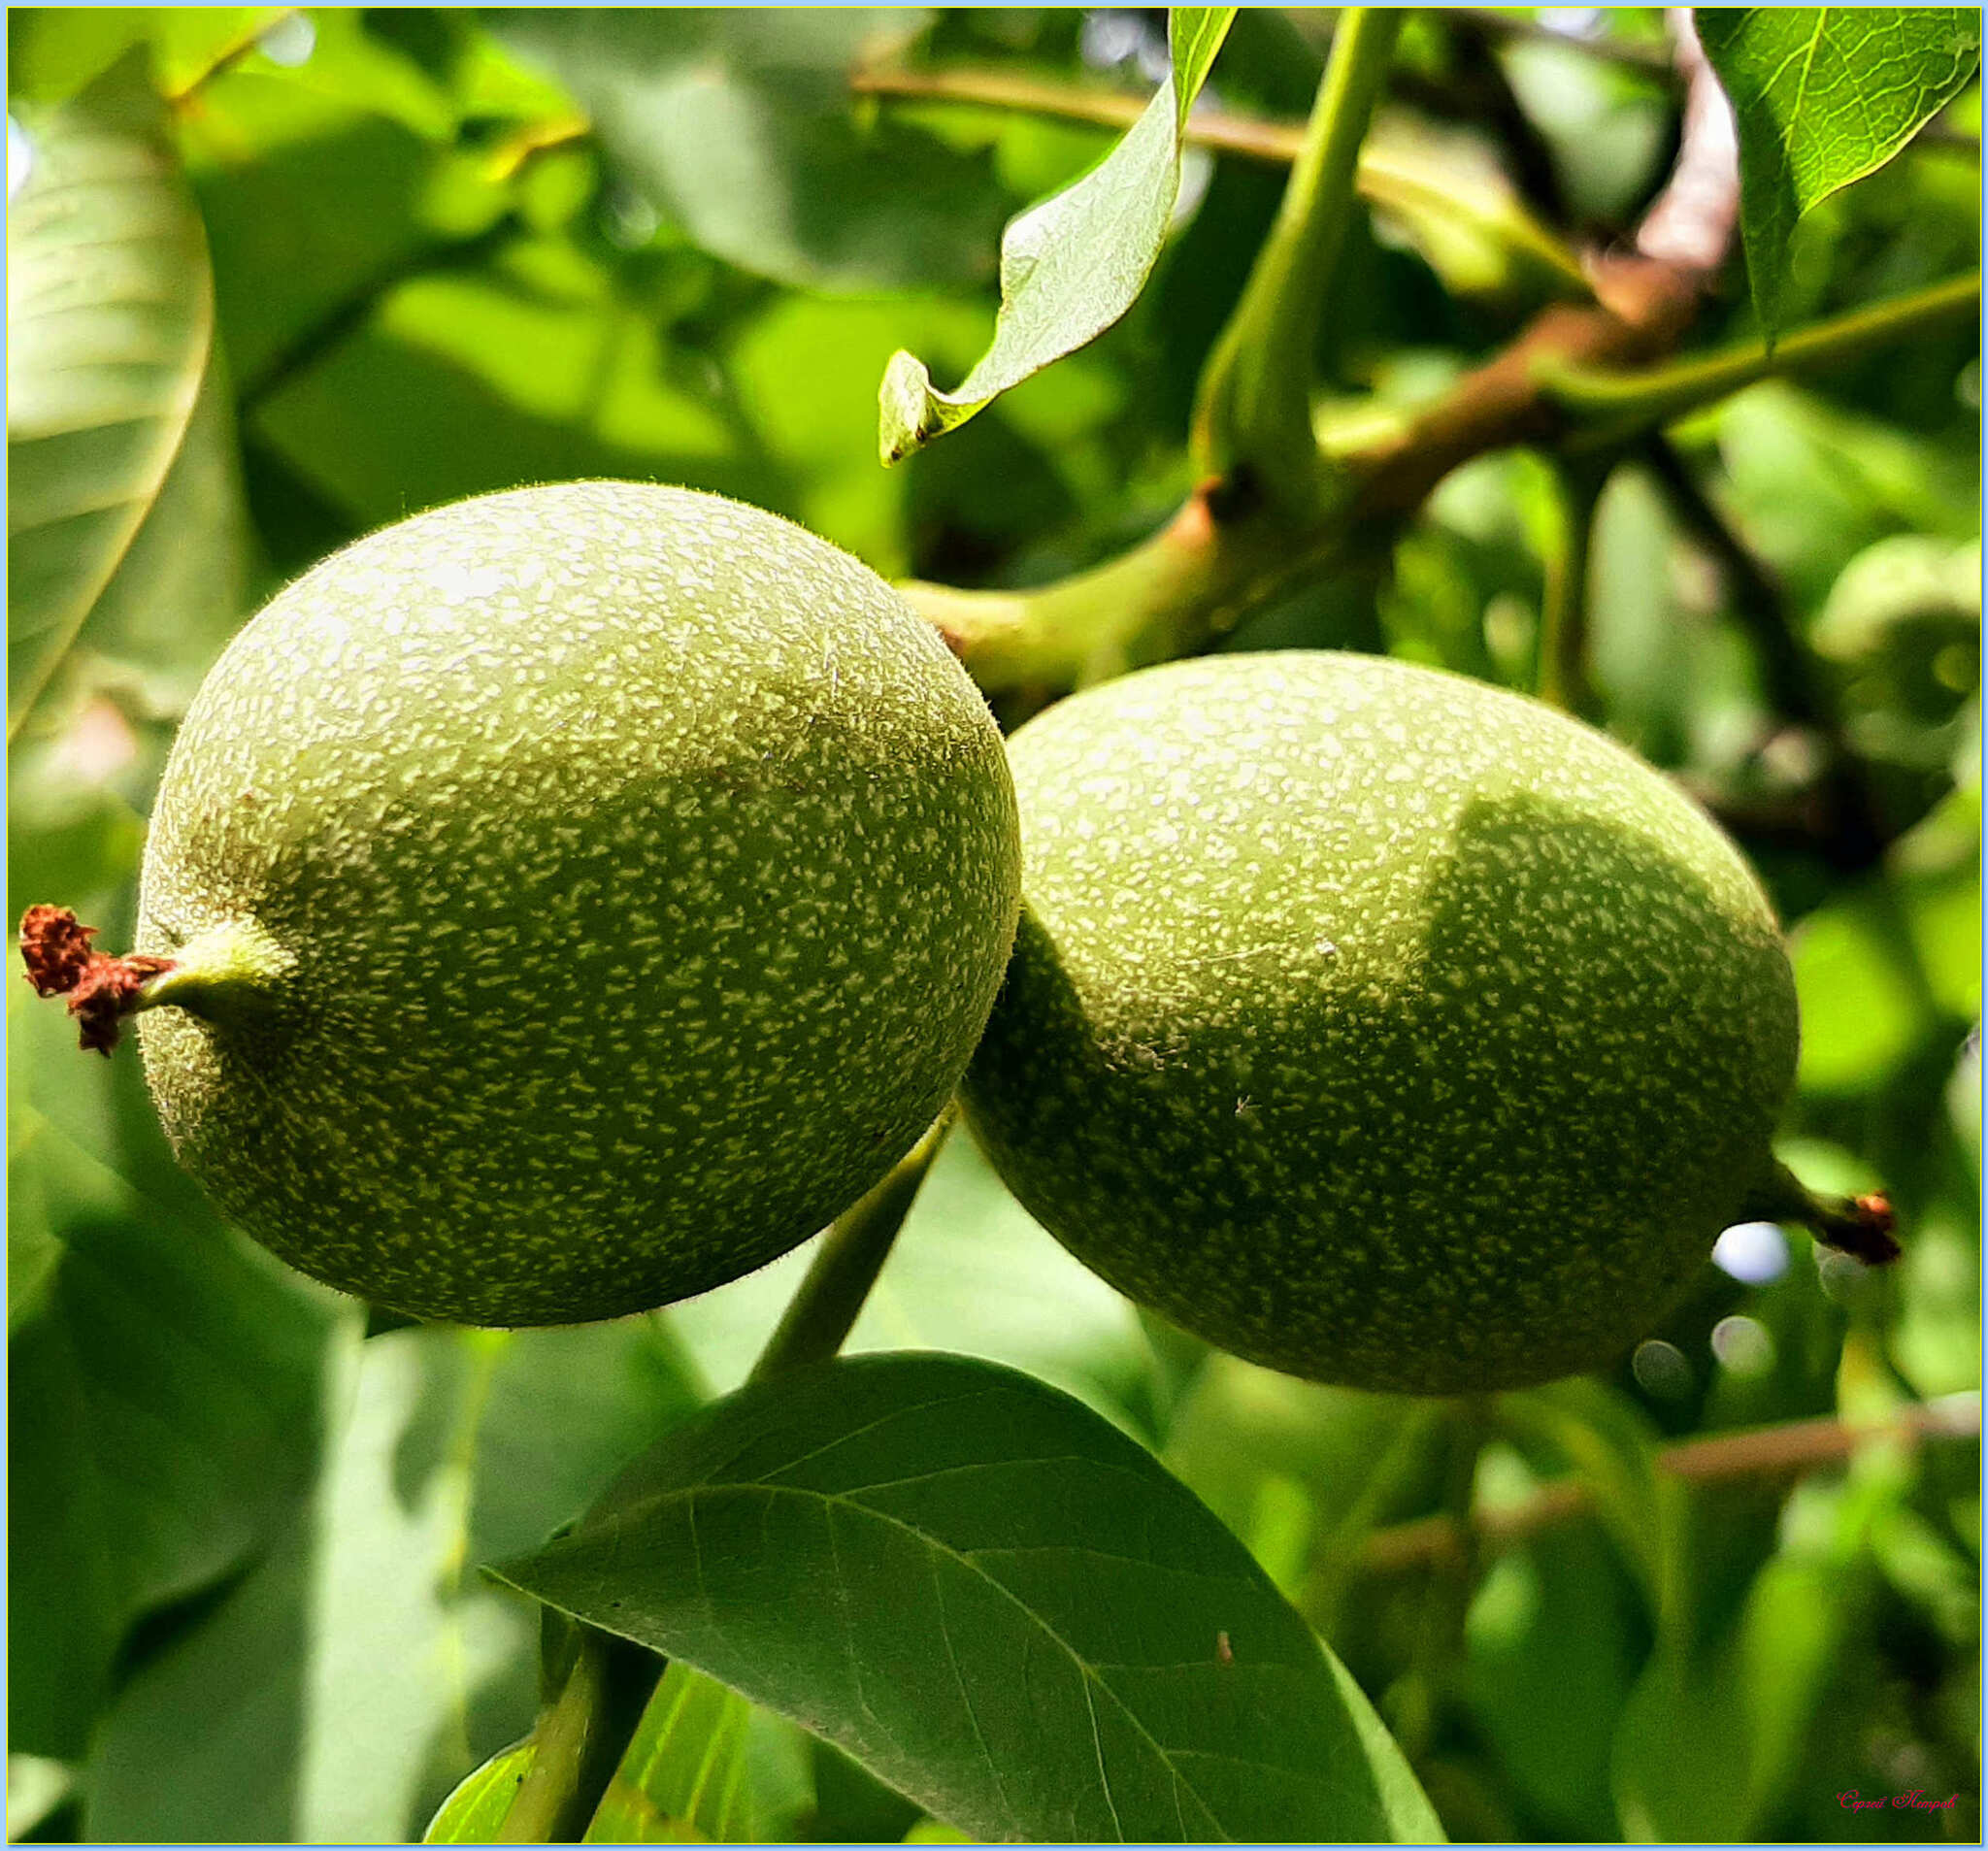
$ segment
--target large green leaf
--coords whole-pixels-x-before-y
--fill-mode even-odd
[[[1820,200],[1888,162],[1932,116],[1959,92],[1979,62],[1980,13],[1972,8],[1698,8],[1693,15],[1701,42],[1734,107],[1740,137],[1742,234],[1755,310],[1770,339],[1776,333],[1790,241],[1798,220]]]
[[[9,738],[13,739],[76,645],[145,524],[182,443],[206,371],[213,325],[213,292],[202,227],[171,149],[164,110],[145,79],[142,52],[120,61],[69,105],[28,115],[24,127],[31,151],[27,178],[8,210]]]
[[[530,1547],[587,1504],[626,1456],[691,1405],[665,1335],[646,1319],[507,1335],[427,1326],[348,1343],[328,1406],[331,1456],[310,1504],[212,1612],[140,1669],[103,1723],[87,1800],[90,1835],[115,1841],[403,1842],[414,1836],[455,1781],[530,1724],[537,1700],[538,1631],[528,1610],[469,1572],[477,1558]]]
[[[847,90],[848,70],[924,25],[922,10],[889,8],[755,9],[672,8],[492,11],[489,26],[517,54],[555,73],[584,108],[613,167],[706,248],[760,275],[808,287],[855,290],[979,281],[1000,202],[985,163],[890,118],[859,124]]]
[[[829,1738],[935,1815],[985,1840],[1423,1839],[1439,1835],[1436,1818],[1357,1688],[1227,1531],[1146,1453],[1079,1405],[1025,1375],[955,1357],[888,1355],[849,1360],[747,1389],[705,1411],[637,1463],[595,1517],[500,1576],[568,1612],[678,1658]]]
[[[521,241],[491,265],[414,277],[387,293],[352,332],[312,366],[292,376],[257,411],[252,429],[304,480],[364,526],[382,524],[414,510],[524,482],[604,477],[685,481],[765,505],[780,503],[782,483],[758,455],[722,399],[684,375],[692,371],[652,319],[624,301],[619,279],[561,239]]]
[[[880,389],[879,449],[885,462],[894,462],[971,417],[1004,391],[1099,336],[1130,309],[1158,260],[1177,196],[1186,119],[1234,15],[1234,8],[1174,8],[1170,14],[1171,71],[1144,113],[1099,166],[1061,192],[1010,222],[1001,240],[1001,307],[992,345],[953,393],[937,390],[924,364],[902,349],[889,362]]]

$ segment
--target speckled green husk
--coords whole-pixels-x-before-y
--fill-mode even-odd
[[[1535,1383],[1610,1361],[1666,1311],[1769,1169],[1772,1123],[1792,1080],[1798,1033],[1792,979],[1772,909],[1740,855],[1708,819],[1645,765],[1601,736],[1530,701],[1453,676],[1378,658],[1283,652],[1167,666],[1110,683],[1052,708],[1010,742],[1024,839],[1023,912],[1013,962],[963,1090],[971,1123],[1014,1194],[1077,1255],[1133,1298],[1242,1357],[1317,1380],[1443,1394]]]
[[[944,1106],[985,1019],[1012,938],[1019,879],[1015,810],[998,733],[977,692],[936,637],[866,567],[781,519],[707,494],[622,482],[520,489],[442,508],[358,542],[286,588],[235,641],[198,692],[165,773],[144,865],[139,949],[188,961],[170,981],[187,1003],[139,1017],[147,1074],[175,1149],[226,1210],[283,1258],[329,1283],[416,1314],[503,1326],[580,1321],[640,1310],[709,1289],[768,1262],[818,1229],[877,1181]]]

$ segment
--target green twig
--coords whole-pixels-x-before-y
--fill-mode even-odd
[[[1191,442],[1198,471],[1235,482],[1245,470],[1255,494],[1309,506],[1321,465],[1310,425],[1311,354],[1319,320],[1327,305],[1352,205],[1360,152],[1404,17],[1396,9],[1348,9],[1342,15],[1302,150],[1294,165],[1276,222],[1252,268],[1244,292],[1203,375]]]
[[[1568,422],[1567,450],[1590,451],[1610,447],[1772,376],[1847,361],[1861,354],[1971,318],[1978,312],[1980,278],[1977,272],[1798,330],[1777,340],[1771,353],[1764,342],[1751,342],[1710,355],[1664,367],[1630,372],[1559,365],[1549,353],[1541,355],[1534,365],[1542,392]]]
[[[582,1628],[574,1665],[556,1700],[534,1730],[532,1761],[492,1841],[500,1843],[580,1843],[635,1732],[661,1669],[659,1662],[647,1651],[590,1628]]]
[[[1541,700],[1576,716],[1592,716],[1596,705],[1588,673],[1589,634],[1588,610],[1593,530],[1598,503],[1609,470],[1589,461],[1555,460],[1551,465],[1557,531],[1547,554],[1538,652],[1537,692]]]
[[[661,1657],[587,1626],[581,1626],[578,1656],[556,1698],[534,1730],[535,1754],[497,1836],[500,1843],[579,1842],[594,1815],[666,1666]],[[834,1356],[847,1336],[896,1239],[953,1117],[950,1107],[888,1175],[836,1221],[748,1378],[759,1383]]]
[[[1874,1266],[1898,1259],[1901,1250],[1892,1233],[1895,1217],[1887,1198],[1877,1194],[1848,1198],[1820,1194],[1807,1188],[1785,1164],[1776,1161],[1771,1177],[1746,1204],[1746,1217],[1806,1227],[1819,1242]]]

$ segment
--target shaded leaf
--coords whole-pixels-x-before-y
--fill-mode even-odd
[[[339,328],[341,318],[423,260],[442,265],[452,243],[481,229],[505,205],[504,187],[465,167],[382,105],[370,109],[358,97],[306,84],[303,77],[236,68],[204,87],[200,109],[181,124],[182,147],[212,249],[219,331],[248,406]],[[337,51],[348,26],[305,70]]]
[[[218,364],[210,364],[180,446],[158,493],[71,652],[64,674],[43,699],[43,713],[61,713],[98,692],[149,720],[174,723],[182,716],[205,674],[251,608],[254,550],[244,495],[228,388]]]
[[[1527,1801],[1559,1833],[1576,1838],[1613,1835],[1613,1810],[1608,1766],[1618,1719],[1634,1679],[1644,1634],[1635,1591],[1615,1555],[1590,1523],[1577,1523],[1547,1532],[1500,1556],[1489,1569],[1469,1608],[1465,1689],[1474,1716],[1499,1752],[1506,1773]]]
[[[1696,8],[1694,17],[1701,42],[1734,107],[1740,138],[1742,235],[1755,311],[1770,341],[1776,333],[1790,240],[1799,219],[1820,200],[1890,161],[1926,121],[1960,91],[1979,62],[1979,10],[1934,8]]]
[[[202,227],[169,142],[164,109],[143,77],[143,54],[134,52],[69,104],[30,116],[24,125],[32,151],[26,181],[8,210],[9,736],[12,740],[73,648],[131,548],[181,447],[206,369],[213,325],[213,292]]]
[[[890,8],[756,9],[501,10],[488,17],[493,33],[518,55],[553,71],[584,108],[613,167],[706,248],[752,272],[803,286],[849,290],[979,281],[1000,201],[985,163],[889,117],[859,126],[847,88],[848,70],[923,26],[922,10]]]
[[[1789,1550],[1766,1566],[1754,1579],[1737,1627],[1689,1651],[1674,1641],[1659,1647],[1623,1709],[1614,1755],[1616,1791],[1625,1834],[1634,1841],[1706,1842],[1748,1840],[1760,1836],[1797,1770],[1848,1633],[1859,1579],[1844,1563],[1816,1560]]]
[[[112,1666],[134,1622],[149,1610],[198,1593],[236,1570],[287,1520],[315,1471],[326,1343],[338,1318],[321,1293],[222,1228],[170,1163],[132,1061],[84,1062],[65,1014],[10,980],[9,1220],[11,1312],[9,1358],[9,1699],[12,1747],[56,1758],[79,1759],[109,1691]]]
[[[498,1573],[561,1609],[681,1660],[823,1735],[931,1812],[982,1838],[1050,1840],[1420,1838],[1436,1835],[1436,1819],[1358,1690],[1226,1531],[1145,1453],[1077,1404],[1021,1374],[954,1357],[883,1356],[846,1361],[748,1389],[707,1410],[630,1469],[599,1517]]]
[[[347,1343],[327,1405],[330,1460],[308,1505],[211,1614],[144,1666],[119,1697],[99,1734],[86,1812],[92,1837],[144,1842],[406,1842],[466,1771],[529,1727],[537,1704],[538,1630],[529,1610],[475,1578],[467,1566],[481,1556],[531,1546],[584,1506],[629,1453],[690,1405],[669,1346],[647,1319],[505,1335],[431,1325]]]
[[[780,489],[720,400],[681,379],[655,325],[618,301],[615,280],[559,240],[515,247],[502,267],[418,276],[389,292],[344,341],[260,406],[253,428],[304,479],[362,526],[382,524],[418,509],[519,483],[598,477],[682,481],[778,507]]]
[[[1097,167],[1061,192],[1010,222],[1001,239],[1001,305],[992,345],[953,393],[938,391],[926,367],[907,350],[892,356],[880,387],[879,449],[885,463],[894,462],[967,420],[1004,391],[1100,335],[1132,307],[1159,256],[1177,197],[1186,118],[1234,14],[1234,8],[1175,8],[1170,13],[1172,70],[1143,116]]]
[[[1845,890],[1802,920],[1791,936],[1791,953],[1803,1024],[1798,1080],[1805,1093],[1858,1092],[1880,1082],[1915,1050],[1938,1024],[1938,1010],[1901,894],[1890,884],[1873,879]],[[1971,880],[1965,900],[1975,903]],[[1978,943],[1978,916],[1971,922]]]
[[[1167,1438],[1165,1462],[1254,1553],[1266,1571],[1316,1620],[1336,1610],[1369,1530],[1424,1509],[1441,1493],[1444,1433],[1434,1403],[1307,1382],[1216,1351],[1209,1356],[1182,1398]]]

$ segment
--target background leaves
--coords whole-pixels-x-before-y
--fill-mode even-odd
[[[538,1629],[530,1609],[480,1582],[474,1564],[528,1545],[580,1511],[634,1446],[691,1405],[671,1346],[645,1319],[569,1331],[496,1334],[436,1328],[386,1333],[362,1343],[348,1319],[325,1389],[326,1472],[252,1568],[227,1588],[199,1626],[182,1632],[127,1685],[102,1727],[87,1808],[91,1835],[123,1840],[396,1842],[416,1838],[443,1797],[476,1765],[528,1727],[535,1707]]]
[[[596,132],[650,201],[706,248],[778,280],[803,286],[854,289],[973,280],[987,272],[997,199],[983,164],[893,122],[856,128],[845,105],[847,71],[916,32],[927,17],[917,9],[844,8],[813,10],[685,8],[663,13],[583,9],[506,12],[494,17],[499,35],[525,58],[553,70],[586,110]]]
[[[129,558],[182,447],[208,365],[214,307],[203,232],[166,132],[166,114],[148,81],[143,53],[132,53],[71,103],[28,117],[29,164],[24,183],[9,204],[8,377],[9,499],[9,738],[14,740],[97,615],[110,631],[143,622],[132,604],[157,606],[171,595],[127,578],[108,613],[98,608]],[[143,558],[183,553],[187,545],[227,555],[228,522],[188,522],[187,497],[214,498],[194,459],[165,519],[180,532],[150,538]]]

